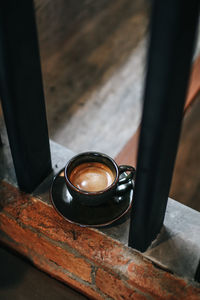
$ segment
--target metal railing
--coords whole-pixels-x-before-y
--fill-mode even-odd
[[[23,0],[19,1],[15,0],[4,0],[0,2],[0,89],[3,111],[14,165],[19,187],[26,192],[31,192],[51,171],[51,163],[48,133],[45,108],[40,62],[36,29],[34,9],[32,0]]]
[[[148,65],[145,88],[143,112],[140,139],[139,143],[136,182],[134,194],[134,202],[131,217],[131,222],[129,240],[129,245],[144,252],[160,231],[164,218],[177,149],[181,126],[184,104],[185,101],[194,47],[199,13],[199,6],[200,2],[196,0],[189,1],[185,0],[155,0],[153,2],[150,29],[150,42],[148,56]]]

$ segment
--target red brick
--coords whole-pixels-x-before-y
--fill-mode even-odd
[[[36,256],[34,259],[34,264],[40,269],[48,273],[53,277],[65,283],[66,283],[73,288],[82,293],[91,299],[98,300],[105,300],[105,297],[104,297],[96,290],[94,286],[84,283],[86,284],[84,284],[79,281],[72,278],[68,276],[60,270],[56,268],[51,264],[47,264],[44,260],[37,255]]]
[[[138,264],[138,265],[133,262],[130,263],[127,270],[127,275],[129,279],[127,283],[137,286],[141,290],[149,293],[155,296],[160,299],[178,300],[183,299],[200,299],[200,289],[195,289],[192,285],[190,290],[187,285],[186,281],[171,274],[155,267],[150,261],[144,260],[143,264]]]
[[[179,278],[157,268],[150,262],[143,258],[143,256],[129,249],[116,241],[96,230],[88,228],[82,228],[66,221],[60,216],[55,211],[52,207],[35,198],[20,192],[15,188],[5,182],[0,188],[0,199],[2,210],[0,214],[1,221],[0,227],[3,232],[13,239],[13,241],[2,237],[2,240],[28,257],[33,256],[36,264],[37,257],[44,258],[43,269],[49,272],[50,267],[53,274],[67,283],[72,280],[70,276],[61,272],[59,267],[52,269],[51,263],[46,264],[46,260],[52,261],[63,267],[72,274],[86,281],[85,285],[80,289],[90,288],[98,294],[94,287],[91,286],[91,269],[89,261],[93,263],[104,270],[97,271],[96,283],[101,290],[110,295],[114,295],[116,289],[118,295],[126,297],[130,293],[138,289],[144,293],[150,294],[156,299],[170,299],[175,300],[184,299],[193,300],[200,299],[200,288]],[[70,247],[82,257],[78,257],[69,251]],[[143,297],[143,293],[139,294],[133,293],[139,297]],[[77,270],[77,264],[81,264],[81,269]],[[24,223],[27,229],[24,229]]]
[[[117,300],[132,299],[140,300],[144,300],[148,299],[148,295],[147,297],[143,294],[137,291],[133,288],[128,287],[124,281],[124,280],[119,277],[112,275],[105,271],[101,269],[98,269],[96,276],[96,286],[104,293],[110,297]]]
[[[124,255],[123,247],[117,242],[97,231],[90,228],[83,228],[70,223],[65,220],[59,215],[55,211],[52,207],[45,204],[37,199],[26,196],[26,194],[21,193],[15,188],[4,182],[4,186],[9,190],[8,197],[14,197],[17,201],[12,205],[6,205],[3,210],[10,213],[14,218],[19,220],[23,223],[36,229],[55,241],[60,241],[65,242],[85,256],[94,261],[105,264],[114,266],[114,267],[126,265],[131,258],[128,252]],[[0,199],[6,197],[0,192]]]
[[[105,264],[114,266],[114,267],[126,265],[131,258],[131,257],[128,253],[124,254],[123,248],[120,243],[117,242],[97,231],[93,229],[89,228],[83,228],[70,223],[64,220],[56,213],[52,207],[46,205],[41,202],[37,200],[34,202],[25,209],[21,210],[21,212],[19,217],[22,222],[37,229],[38,231],[42,232],[50,238],[56,241],[64,242],[78,251],[85,256],[94,261]]]
[[[50,262],[43,257],[39,255],[32,250],[31,254],[28,248],[22,244],[15,244],[15,242],[10,240],[8,240],[4,237],[5,238],[1,238],[1,241],[5,243],[6,245],[11,247],[16,251],[21,254],[25,256],[37,267],[43,271],[49,274],[56,279],[63,282],[63,283],[67,284],[78,291],[84,294],[91,299],[97,300],[101,300],[106,299],[100,295],[98,291],[96,291],[94,286],[86,283],[87,282],[80,282],[79,278],[74,279],[70,277],[70,275],[63,272],[64,268],[63,270],[59,268],[51,262]]]
[[[56,246],[49,241],[46,240],[42,237],[28,229],[25,229],[19,226],[16,221],[9,219],[6,215],[1,215],[1,222],[0,229],[5,232],[6,232],[13,241],[18,244],[18,249],[21,244],[21,251],[25,255],[31,255],[32,252],[36,253],[44,258],[53,262],[59,266],[61,266],[68,271],[76,275],[83,280],[88,281],[86,282],[91,282],[91,265],[82,258],[76,256],[65,249],[63,249],[58,246]],[[26,247],[23,246],[26,245]]]

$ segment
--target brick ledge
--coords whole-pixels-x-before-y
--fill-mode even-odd
[[[71,224],[60,217],[55,211],[52,206],[46,204],[35,197],[22,193],[16,188],[6,182],[2,181],[0,185],[0,241],[13,248],[26,257],[34,264],[45,272],[75,288],[85,294],[92,299],[178,299],[200,299],[200,286],[196,284],[177,277],[166,271],[160,269],[154,264],[135,251],[114,240],[97,230],[89,228],[84,228]]]

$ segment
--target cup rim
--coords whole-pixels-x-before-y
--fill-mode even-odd
[[[88,196],[100,195],[103,194],[108,191],[112,190],[113,187],[115,187],[118,181],[119,177],[119,171],[117,163],[109,156],[103,153],[94,151],[89,151],[87,152],[83,152],[78,154],[74,156],[69,160],[65,166],[64,173],[65,180],[67,185],[68,185],[75,191]],[[104,157],[111,161],[114,166],[116,171],[116,175],[114,180],[112,184],[107,187],[106,189],[94,192],[85,191],[80,189],[72,184],[67,175],[67,170],[71,163],[81,156],[89,156],[87,155],[99,156]]]

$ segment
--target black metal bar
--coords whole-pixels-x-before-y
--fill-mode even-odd
[[[31,192],[45,177],[51,170],[51,162],[47,124],[43,91],[37,36],[33,2],[32,0],[2,0],[0,3],[0,85],[3,111],[5,120],[13,159],[17,178],[19,186],[24,191]]]
[[[3,146],[2,138],[1,137],[1,133],[0,135],[0,147]]]
[[[163,223],[174,164],[177,148],[188,81],[198,19],[199,5],[199,0],[170,0],[166,1],[156,0],[153,3],[151,23],[151,34],[148,58],[148,66],[145,89],[143,113],[139,146],[134,202],[131,214],[131,219],[129,239],[129,245],[141,251],[145,251],[152,241],[160,231]]]
[[[195,281],[199,282],[200,284],[200,259],[196,270],[195,277]]]

